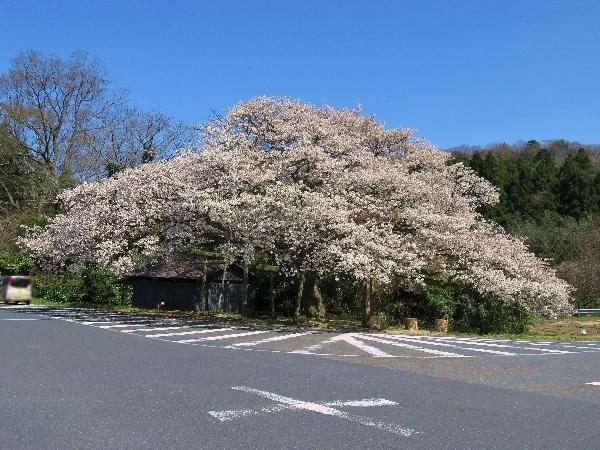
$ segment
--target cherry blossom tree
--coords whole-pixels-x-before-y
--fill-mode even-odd
[[[489,183],[461,164],[449,164],[450,155],[414,137],[409,129],[390,129],[355,110],[319,107],[288,99],[262,97],[238,104],[226,115],[207,124],[198,151],[126,171],[108,179],[81,185],[60,195],[65,212],[51,220],[45,228],[33,228],[20,244],[43,264],[58,266],[76,261],[109,266],[122,273],[150,259],[171,258],[195,248],[213,248],[247,268],[259,259],[275,265],[286,273],[297,277],[296,318],[299,314],[305,281],[327,274],[347,274],[371,287],[373,280],[386,284],[392,276],[413,283],[424,283],[425,277],[433,275],[466,283],[485,294],[522,306],[528,313],[550,316],[570,312],[570,285],[557,278],[552,268],[529,252],[523,242],[482,217],[478,208],[498,201],[498,193]]]

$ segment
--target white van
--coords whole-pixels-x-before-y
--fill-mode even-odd
[[[28,276],[4,276],[0,278],[0,300],[6,304],[10,302],[18,303],[23,302],[28,305],[30,304],[32,293],[32,279]]]

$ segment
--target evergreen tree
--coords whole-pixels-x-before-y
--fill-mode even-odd
[[[589,153],[583,149],[580,149],[575,153],[570,154],[561,168],[559,174],[559,179],[557,188],[560,205],[560,212],[565,215],[580,218],[589,215],[597,207],[594,204],[594,178],[592,162]]]
[[[542,148],[538,152],[534,160],[534,170],[532,184],[533,192],[531,192],[533,206],[536,210],[535,218],[541,219],[546,211],[556,212],[557,208],[555,192],[557,188],[558,172],[553,154],[550,150]]]

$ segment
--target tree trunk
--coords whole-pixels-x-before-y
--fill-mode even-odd
[[[369,326],[369,317],[371,314],[371,310],[372,288],[372,280],[370,279],[365,282],[364,289],[363,313],[363,319],[362,321],[364,326]]]
[[[313,272],[307,272],[305,278],[304,289],[301,302],[301,308],[304,314],[311,317],[323,317],[325,314],[325,310],[321,293],[318,284],[317,274]]]
[[[249,275],[249,270],[248,263],[245,262],[244,265],[243,270],[242,293],[242,313],[247,313],[248,297]]]
[[[206,268],[206,262],[205,260],[202,275],[200,282],[200,290],[198,302],[198,306],[197,310],[200,311],[206,311],[208,308],[206,304]]]
[[[305,276],[305,272],[301,271],[298,275],[297,293],[295,301],[294,316],[294,322],[297,322],[300,316],[300,312],[303,292],[304,290]]]
[[[270,272],[269,285],[269,299],[271,315],[272,318],[275,318],[275,308],[274,287],[274,276],[273,272]]]
[[[2,186],[6,194],[10,204],[16,209],[17,207],[17,205],[14,200],[13,197],[8,189],[1,179],[0,178],[0,183]]]
[[[223,265],[223,273],[221,281],[221,287],[218,302],[218,309],[221,309],[224,302],[225,286],[225,282],[227,277],[228,269],[228,264]]]

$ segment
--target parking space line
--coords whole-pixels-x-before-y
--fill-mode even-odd
[[[437,350],[426,348],[404,343],[391,340],[383,339],[368,335],[360,335],[360,339],[365,339],[393,346],[405,348],[417,351],[422,352],[433,354],[440,356],[449,357],[467,357],[467,356],[455,353]]]
[[[387,358],[394,357],[394,355],[389,354],[377,348],[367,344],[358,340],[351,334],[343,334],[334,337],[330,339],[330,342],[342,341],[347,343],[375,357],[383,358]]]
[[[208,325],[180,325],[178,326],[170,326],[150,328],[139,328],[128,330],[120,330],[121,332],[126,333],[142,332],[159,331],[174,330],[178,330],[186,328],[197,328],[201,327],[204,328]]]
[[[0,320],[5,321],[37,321],[42,319],[36,318],[0,318]]]
[[[512,352],[507,352],[495,350],[476,348],[469,347],[465,347],[445,342],[437,342],[433,340],[424,341],[417,338],[408,338],[397,336],[388,336],[388,338],[405,342],[419,343],[424,345],[439,346],[454,348],[461,350],[502,355],[505,356],[514,356],[517,354]]]
[[[316,332],[310,331],[309,332],[295,333],[262,339],[256,341],[237,343],[227,346],[224,348],[243,347],[247,347],[254,346],[266,343],[275,342],[286,340],[307,335],[313,334]]]
[[[252,335],[261,334],[267,333],[273,330],[261,330],[259,331],[254,331],[224,335],[207,337],[203,338],[183,340],[179,340],[174,342],[183,343],[189,343],[205,341],[212,341],[239,337],[243,337]]]
[[[141,320],[119,321],[113,321],[107,320],[105,321],[84,321],[80,322],[81,324],[86,325],[94,326],[103,325],[116,325],[127,324],[131,326],[142,323],[146,323],[149,321],[147,320]]]
[[[145,337],[155,338],[160,337],[164,337],[181,336],[198,334],[211,333],[216,332],[233,330],[235,328],[227,327],[225,328],[220,328],[206,329],[184,332],[172,333],[150,334],[145,335]],[[177,341],[180,342],[182,341]]]
[[[470,357],[486,354],[504,356],[538,356],[596,352],[600,352],[600,342],[591,340],[580,340],[559,342],[483,338],[470,336],[396,335],[363,333],[326,333],[319,331],[290,330],[286,331],[279,329],[258,330],[247,327],[227,326],[222,325],[218,328],[208,328],[215,324],[195,324],[173,318],[107,313],[85,308],[53,308],[16,305],[6,308],[28,317],[0,319],[8,321],[34,321],[50,318],[131,334],[139,333],[143,337],[162,339],[170,342],[194,344],[221,348],[323,356],[354,357],[419,358]],[[344,354],[340,346],[334,346],[330,352],[326,346],[337,342],[345,342],[354,348],[357,354]],[[289,341],[290,350],[272,350],[268,344]],[[246,341],[234,339],[272,332],[271,336]],[[205,337],[201,335],[228,331],[231,333]],[[320,336],[328,338],[308,346],[312,339],[314,343]],[[317,338],[305,340],[301,338],[314,334]],[[215,345],[202,344],[206,341],[213,341]],[[176,336],[190,336],[179,341]],[[38,314],[43,318],[30,316]],[[297,350],[293,347],[302,347]]]
[[[499,344],[488,342],[481,342],[469,341],[469,345],[485,346],[489,347],[504,348],[511,348],[523,350],[534,350],[539,352],[554,353],[558,354],[565,353],[573,353],[568,351],[549,349],[537,347],[528,347],[514,346],[506,344]],[[461,343],[460,339],[445,339],[444,342],[457,342]]]

